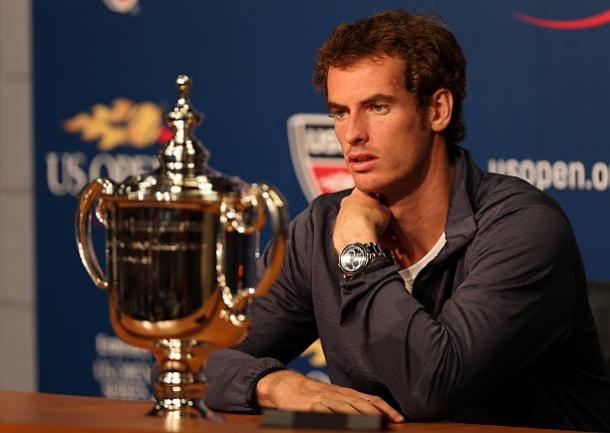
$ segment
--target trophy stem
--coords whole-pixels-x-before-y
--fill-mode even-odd
[[[204,418],[217,421],[223,419],[207,408],[203,400],[206,384],[206,380],[202,372],[205,343],[194,340],[183,340],[171,338],[156,340],[154,349],[156,364],[152,374],[152,381],[156,403],[154,407],[149,411],[148,415],[170,418]]]

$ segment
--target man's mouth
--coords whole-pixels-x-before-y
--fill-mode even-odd
[[[372,170],[378,158],[377,156],[371,153],[366,152],[360,152],[356,153],[349,154],[347,159],[348,165],[351,171],[356,172],[364,172]]]
[[[368,161],[378,158],[374,155],[369,153],[358,153],[356,154],[352,154],[348,155],[348,162],[351,163],[356,163]]]

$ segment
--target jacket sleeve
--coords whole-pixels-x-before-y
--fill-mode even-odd
[[[573,319],[571,307],[578,278],[583,278],[580,258],[570,225],[560,213],[544,207],[533,206],[508,212],[477,232],[466,255],[467,276],[445,303],[437,317],[432,317],[419,302],[407,293],[395,267],[387,263],[380,263],[374,271],[364,276],[342,284],[341,322],[354,337],[365,362],[394,396],[407,419],[445,419],[461,405],[482,398],[488,392],[508,380],[512,374],[526,366],[551,345],[563,341],[569,334]]]
[[[205,401],[212,409],[230,411],[252,411],[258,409],[255,393],[256,382],[265,375],[277,370],[284,369],[286,364],[299,355],[317,338],[317,332],[312,305],[310,284],[311,254],[310,249],[312,229],[311,218],[311,210],[308,208],[289,225],[287,248],[280,273],[269,292],[264,296],[254,300],[249,311],[251,322],[249,330],[245,340],[231,348],[217,351],[211,354],[203,370],[208,382]],[[266,262],[270,248],[267,248],[263,258],[263,267]]]

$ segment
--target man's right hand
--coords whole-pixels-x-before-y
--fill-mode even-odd
[[[287,370],[281,370],[269,374],[260,379],[256,387],[256,392],[259,406],[269,408],[285,410],[356,414],[383,414],[392,422],[404,422],[404,417],[380,397],[362,393],[349,388],[330,384],[326,384],[304,376],[296,372]]]
[[[333,232],[333,241],[337,254],[340,254],[344,247],[350,243],[355,242],[367,243],[368,242],[377,242],[379,237],[385,230],[392,217],[390,210],[385,206],[373,195],[364,192],[354,188],[350,194],[342,199],[340,209],[335,222],[335,226]]]

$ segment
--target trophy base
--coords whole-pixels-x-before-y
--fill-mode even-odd
[[[155,405],[146,415],[173,419],[192,418],[204,418],[213,421],[223,421],[222,417],[211,410],[203,403],[202,399],[176,398],[165,398],[161,399],[158,399]]]
[[[154,351],[156,359],[156,365],[152,372],[152,383],[156,402],[154,407],[149,411],[147,415],[169,419],[202,418],[214,421],[220,421],[224,419],[212,411],[205,405],[203,400],[206,381],[201,369],[204,359],[207,343],[189,339],[163,338],[156,341]]]

